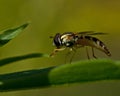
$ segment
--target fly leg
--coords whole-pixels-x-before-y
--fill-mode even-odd
[[[92,46],[92,54],[95,59],[97,59],[97,58],[94,53],[94,48]]]
[[[71,52],[70,50],[69,53],[68,51],[65,57],[65,65],[67,63],[67,59]]]
[[[86,51],[88,59],[90,59],[89,53],[88,52],[88,48],[86,46]]]
[[[57,52],[62,51],[66,48],[61,48],[59,49],[54,49],[54,50],[50,55],[50,57],[54,56]]]
[[[71,51],[75,51],[74,52],[71,57],[70,60],[70,65],[72,61],[74,56],[75,56],[76,52],[77,51],[73,48],[71,48]]]

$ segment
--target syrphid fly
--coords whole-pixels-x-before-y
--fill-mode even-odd
[[[95,58],[97,58],[94,53],[94,48],[95,48],[103,52],[108,56],[111,56],[111,53],[110,52],[104,43],[100,40],[95,37],[91,36],[92,35],[102,35],[107,33],[98,32],[90,31],[86,31],[82,32],[75,32],[77,33],[71,32],[67,32],[61,33],[63,34],[57,33],[54,37],[50,37],[53,38],[53,42],[56,47],[52,53],[49,55],[52,56],[56,54],[54,53],[67,49],[65,48],[69,48],[71,50],[77,50],[75,49],[79,48],[87,46],[90,46],[92,49],[92,56]],[[86,50],[88,59],[90,59],[87,47],[86,48]]]

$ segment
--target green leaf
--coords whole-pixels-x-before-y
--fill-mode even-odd
[[[40,57],[38,58],[42,57],[48,57],[48,55],[47,54],[39,53],[30,53],[32,54],[21,55],[23,56],[18,56],[10,57],[3,59],[0,60],[0,66],[8,65],[8,64],[19,61],[27,59],[36,58]]]
[[[16,28],[10,29],[4,31],[3,30],[1,35],[0,33],[0,46],[2,46],[6,44],[11,40],[14,38],[25,29],[28,25],[28,23],[26,23]]]
[[[41,88],[46,87],[54,85],[67,84],[76,83],[89,82],[93,81],[108,80],[120,80],[120,64],[119,62],[115,62],[110,60],[91,60],[89,61],[82,61],[76,62],[72,64],[67,64],[59,66],[52,67],[46,68],[41,69],[31,70],[20,72],[13,73],[0,75],[0,91],[18,90],[25,89],[38,88],[36,87]]]

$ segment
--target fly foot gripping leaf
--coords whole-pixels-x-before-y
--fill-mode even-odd
[[[6,44],[11,40],[14,38],[20,33],[27,27],[29,23],[26,23],[18,27],[11,29],[5,30],[1,33],[3,34],[0,34],[0,47]]]

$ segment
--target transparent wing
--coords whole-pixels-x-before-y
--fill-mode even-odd
[[[94,31],[85,31],[81,32],[78,32],[78,34],[87,34],[94,33]]]
[[[108,33],[100,32],[88,31],[82,31],[84,32],[79,32],[76,34],[85,35],[106,35]]]

